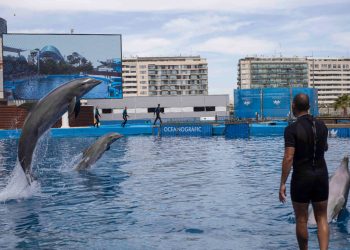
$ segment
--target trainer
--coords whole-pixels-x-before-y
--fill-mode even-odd
[[[307,227],[309,202],[312,204],[318,229],[318,235],[319,245],[321,250],[328,249],[329,239],[329,229],[327,219],[327,207],[329,188],[327,166],[323,155],[328,148],[327,140],[328,130],[324,123],[315,119],[308,114],[309,106],[309,97],[304,94],[297,94],[293,100],[292,107],[293,115],[298,118],[295,122],[286,127],[284,133],[285,147],[284,156],[282,164],[282,172],[280,186],[279,199],[282,203],[286,202],[286,182],[293,164],[293,172],[291,182],[291,198],[296,220],[296,235],[300,249],[308,249],[308,231]]]
[[[160,121],[160,125],[162,125],[162,121],[160,116],[161,110],[160,105],[159,103],[157,107],[154,111],[154,115],[156,115],[156,118],[153,125],[155,125],[158,119]]]

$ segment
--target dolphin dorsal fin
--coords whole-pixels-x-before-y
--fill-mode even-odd
[[[68,109],[69,114],[72,114],[74,110],[76,104],[76,100],[77,100],[76,96],[74,97],[73,97],[69,104]]]

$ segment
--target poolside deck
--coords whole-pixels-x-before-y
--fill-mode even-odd
[[[126,136],[149,135],[162,136],[224,136],[234,138],[246,138],[250,136],[283,136],[284,130],[288,123],[284,122],[274,122],[272,123],[257,123],[249,124],[245,123],[237,124],[200,124],[196,123],[178,124],[165,124],[160,127],[159,125],[154,126],[151,124],[127,124],[124,128],[119,125],[121,124],[110,125],[103,125],[98,128],[92,126],[88,127],[56,128],[52,128],[50,131],[52,137],[98,137],[110,132],[114,132],[122,134]],[[329,128],[332,137],[350,137],[350,128],[342,126],[337,126],[333,124]],[[0,129],[0,139],[16,139],[20,137],[21,129],[3,130]]]

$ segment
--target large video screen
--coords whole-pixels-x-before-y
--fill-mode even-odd
[[[121,35],[79,34],[3,34],[3,83],[5,98],[9,100],[36,100],[41,98],[52,90],[68,81],[78,78],[91,77],[102,80],[102,83],[93,89],[83,97],[87,99],[104,98],[122,98],[122,66]]]

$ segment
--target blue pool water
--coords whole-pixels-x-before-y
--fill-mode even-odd
[[[252,138],[248,140],[231,140],[221,137],[199,138],[154,137],[150,136],[127,137],[115,142],[91,170],[84,172],[73,171],[73,163],[84,148],[95,140],[95,138],[50,138],[46,136],[40,143],[35,156],[34,170],[40,186],[25,198],[4,200],[4,195],[10,196],[13,191],[0,192],[2,199],[0,203],[0,249],[201,249],[297,249],[297,244],[294,234],[294,218],[290,201],[285,205],[278,203],[278,192],[280,177],[280,166],[283,149],[283,137]],[[0,190],[4,189],[12,171],[16,164],[16,153],[17,141],[13,139],[0,139]],[[331,249],[350,249],[350,217],[348,211],[340,222],[331,223]],[[349,139],[333,138],[329,140],[330,148],[326,155],[330,173],[338,166],[343,155],[349,153],[350,143]],[[310,233],[310,249],[318,249],[316,232],[313,228]]]
[[[51,75],[53,76],[40,77],[42,78],[28,80],[24,80],[12,82],[12,81],[5,82],[5,89],[10,89],[11,87],[15,99],[39,99],[41,98],[54,89],[66,82],[75,79],[80,76],[72,75]],[[108,87],[112,82],[108,79],[104,78],[97,78],[104,81],[97,86],[87,94],[83,98],[109,98],[110,96],[108,91]]]

